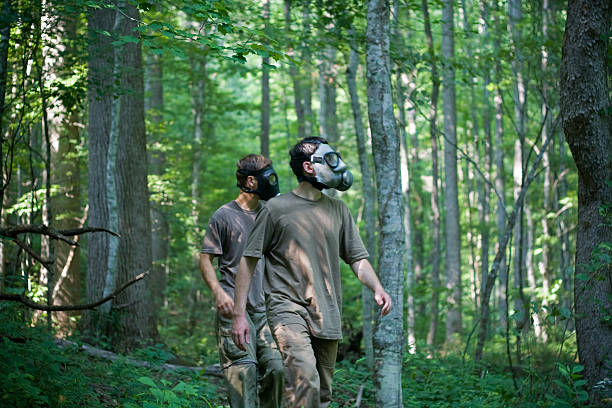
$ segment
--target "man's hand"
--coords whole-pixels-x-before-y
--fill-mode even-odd
[[[223,289],[219,287],[219,290],[215,294],[216,304],[218,311],[222,316],[227,318],[231,318],[234,305],[234,301]]]
[[[232,336],[233,340],[237,347],[246,352],[246,344],[250,344],[250,331],[248,323],[245,314],[241,314],[234,317],[233,321],[232,332]]]
[[[381,288],[379,291],[375,292],[374,298],[376,302],[381,308],[381,315],[384,316],[388,314],[392,308],[392,301],[390,295],[385,291]]]

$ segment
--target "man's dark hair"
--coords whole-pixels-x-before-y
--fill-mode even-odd
[[[236,163],[237,168],[236,175],[237,182],[239,187],[245,187],[245,185],[247,178],[250,173],[258,171],[272,164],[272,160],[262,155],[250,154],[245,156]]]
[[[291,158],[290,165],[293,172],[299,179],[303,174],[303,169],[302,164],[306,161],[310,161],[310,157],[316,150],[319,144],[329,144],[326,139],[319,137],[308,137],[299,141],[289,152]]]

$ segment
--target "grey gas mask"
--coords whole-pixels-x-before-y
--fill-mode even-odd
[[[348,169],[345,163],[343,162],[339,153],[334,151],[328,144],[320,143],[310,159],[315,171],[315,177],[305,177],[306,181],[311,181],[314,186],[319,189],[328,188],[334,188],[340,191],[345,191],[349,189],[353,182],[353,175]]]

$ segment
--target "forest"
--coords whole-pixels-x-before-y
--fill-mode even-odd
[[[612,4],[606,0],[27,0],[2,0],[0,19],[0,407],[229,407],[219,367],[215,331],[215,300],[197,268],[207,222],[216,209],[237,197],[236,162],[251,152],[271,158],[284,194],[299,184],[289,166],[289,149],[303,137],[322,136],[339,152],[356,179],[348,191],[327,191],[349,207],[380,280],[394,302],[392,312],[382,318],[371,294],[342,261],[342,330],[331,407],[595,407],[612,405],[612,141],[611,66]]]

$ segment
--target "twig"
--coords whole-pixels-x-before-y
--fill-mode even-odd
[[[53,262],[53,260],[49,259],[45,259],[43,258],[35,251],[28,245],[16,237],[12,237],[14,238],[11,238],[18,246],[24,250],[31,256],[44,266],[44,267],[48,269]],[[0,235],[2,235],[1,232]]]
[[[356,400],[354,407],[357,408],[359,408],[361,403],[364,389],[364,385],[362,384],[360,387],[360,388],[357,395]]]
[[[54,312],[55,311],[66,311],[87,310],[92,309],[116,297],[117,295],[128,287],[146,277],[149,273],[149,270],[138,275],[134,278],[126,283],[109,295],[93,303],[77,305],[42,305],[32,301],[23,295],[0,293],[0,300],[12,301],[19,302],[30,308],[37,310]]]

